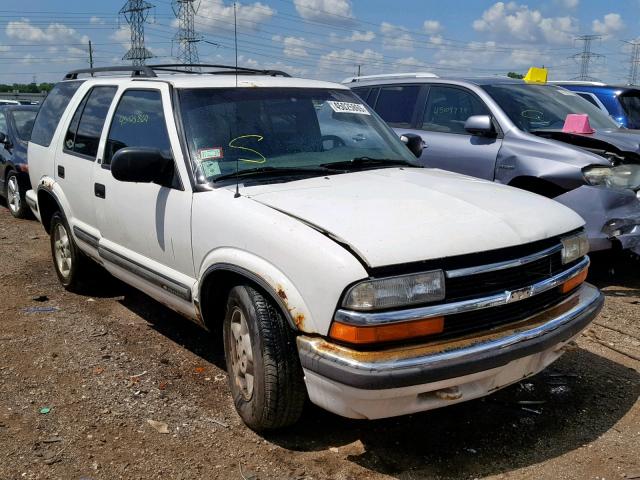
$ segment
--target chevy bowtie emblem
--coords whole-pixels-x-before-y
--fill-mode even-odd
[[[509,292],[507,303],[518,301],[531,297],[533,294],[533,287],[526,287],[521,289],[520,289]]]

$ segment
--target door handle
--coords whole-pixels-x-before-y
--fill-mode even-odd
[[[105,199],[106,195],[106,190],[105,185],[99,183],[95,183],[94,186],[94,193],[96,197]]]
[[[57,165],[57,173],[59,178],[64,178],[65,176],[65,170],[64,166]]]

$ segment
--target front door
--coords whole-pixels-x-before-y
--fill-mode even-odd
[[[476,136],[471,135],[463,128],[466,121],[471,115],[490,115],[490,112],[484,103],[472,92],[461,87],[434,85],[429,88],[426,104],[422,118],[417,125],[418,130],[409,130],[409,132],[421,135],[426,145],[420,160],[425,166],[439,168],[490,180],[494,180],[497,155],[502,143],[501,138]]]
[[[94,175],[94,204],[100,232],[99,253],[107,268],[119,277],[186,314],[191,315],[191,288],[195,282],[190,233],[192,192],[174,124],[167,120],[171,118],[169,90],[166,84],[146,82],[143,87],[127,89],[121,92],[115,109],[111,116],[103,151]],[[112,176],[110,168],[113,155],[123,147],[139,147],[156,148],[175,159],[176,167],[172,184],[164,186],[154,183],[135,183],[118,181]]]

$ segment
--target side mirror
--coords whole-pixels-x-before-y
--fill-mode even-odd
[[[400,136],[400,139],[409,149],[417,158],[420,158],[425,145],[420,135],[409,133],[405,133]]]
[[[170,186],[174,171],[174,159],[164,156],[160,150],[154,148],[132,147],[126,147],[118,150],[113,156],[111,163],[111,173],[116,180],[126,182],[149,183],[158,183],[166,186]]]
[[[468,118],[465,123],[464,127],[467,132],[473,135],[482,136],[495,136],[496,132],[491,118],[489,115],[473,115]]]

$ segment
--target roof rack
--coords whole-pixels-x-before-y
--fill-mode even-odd
[[[233,74],[238,73],[246,75],[260,75],[290,77],[290,75],[285,72],[277,70],[262,70],[244,67],[239,67],[216,64],[159,64],[155,65],[131,66],[123,66],[103,67],[73,70],[64,76],[64,80],[76,80],[80,74],[89,74],[93,77],[95,73],[124,72],[131,72],[131,77],[157,77],[156,72],[164,72],[190,74]],[[219,70],[204,72],[187,70],[185,69],[194,67],[201,68],[214,68]]]
[[[358,76],[345,78],[342,82],[343,84],[369,80],[391,79],[400,78],[440,78],[436,74],[429,72],[413,72],[409,73],[383,74],[376,75]]]
[[[222,64],[203,64],[198,63],[194,64],[165,64],[149,65],[150,68],[156,71],[160,71],[177,73],[196,74],[206,73],[207,74],[233,74],[237,72],[243,74],[250,74],[274,76],[291,77],[288,73],[279,70],[261,69],[256,69],[245,67],[224,65]],[[215,68],[220,70],[203,72],[184,70],[186,67],[209,68]]]
[[[148,66],[114,66],[112,67],[103,67],[84,69],[80,69],[71,71],[64,76],[64,80],[76,80],[80,74],[90,74],[92,77],[94,73],[119,72],[131,72],[132,77],[157,77],[153,69]]]

